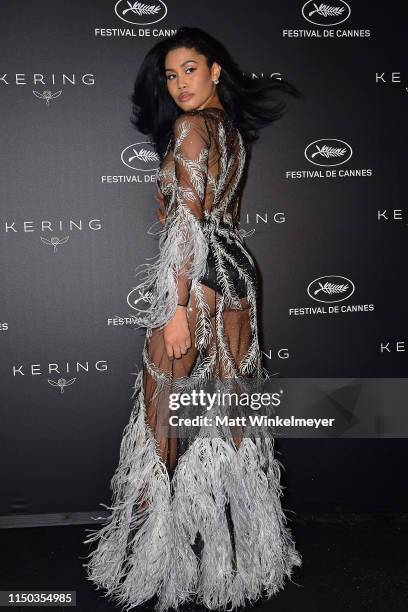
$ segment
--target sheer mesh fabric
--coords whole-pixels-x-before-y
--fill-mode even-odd
[[[209,380],[215,387],[232,384],[243,391],[258,390],[270,377],[262,364],[257,321],[257,277],[254,262],[239,231],[239,208],[243,185],[246,153],[242,136],[226,112],[216,107],[183,113],[177,118],[156,182],[165,199],[165,221],[160,232],[158,261],[144,265],[144,280],[135,288],[140,296],[134,304],[137,324],[146,328],[142,367],[135,380],[133,408],[122,438],[119,463],[111,482],[113,496],[111,511],[103,526],[85,541],[99,541],[86,566],[89,579],[129,609],[156,597],[155,612],[163,612],[194,600],[212,610],[235,609],[264,595],[271,598],[291,576],[293,567],[302,565],[281,505],[280,464],[274,454],[273,439],[263,435],[244,435],[239,427],[220,426],[215,436],[173,436],[169,430],[169,394],[201,389]],[[179,304],[185,305],[192,346],[178,359],[169,359],[164,344],[164,330]],[[200,555],[193,549],[199,535],[202,545]]]
[[[145,366],[143,372],[143,382],[145,398],[147,419],[158,446],[160,457],[172,475],[177,464],[180,442],[179,438],[170,435],[166,436],[163,430],[169,430],[168,421],[170,414],[168,407],[167,394],[155,399],[154,395],[157,387],[156,380],[149,372]],[[159,329],[153,329],[148,346],[148,356],[149,360],[173,379],[179,379],[189,376],[200,355],[195,345],[195,333],[199,310],[194,295],[187,310],[187,317],[191,335],[191,348],[177,360],[169,358],[165,349],[163,331]],[[250,337],[249,306],[247,298],[241,300],[242,310],[224,309],[222,314],[223,326],[223,332],[235,363],[239,366],[249,347]],[[211,342],[207,349],[210,354],[215,349],[216,358],[211,375],[213,379],[217,374],[220,378],[225,378],[225,369],[216,349],[216,300],[221,298],[214,290],[203,285],[202,290],[206,301],[209,306],[211,325],[213,331]],[[233,439],[237,448],[240,445],[241,437],[236,435]],[[162,420],[157,421],[159,413]],[[162,403],[158,411],[158,402]]]
[[[245,157],[245,150],[240,135],[221,109],[211,108],[200,112],[194,111],[181,115],[175,122],[171,141],[158,175],[158,186],[166,198],[167,218],[178,214],[181,206],[198,221],[202,233],[205,223],[210,230],[206,235],[210,250],[205,273],[196,283],[196,291],[191,292],[192,283],[191,270],[195,263],[195,253],[185,259],[176,274],[178,305],[188,306],[187,315],[191,338],[191,348],[178,359],[170,359],[166,353],[162,328],[153,328],[146,350],[150,362],[172,380],[189,377],[207,355],[216,355],[208,377],[225,379],[231,376],[231,369],[239,373],[240,366],[249,350],[252,337],[249,300],[245,283],[234,267],[240,265],[256,289],[256,273],[251,256],[240,241],[239,253],[241,257],[236,259],[237,226],[242,174]],[[166,410],[167,396],[155,398],[157,391],[156,379],[145,365],[143,372],[143,382],[147,419],[157,443],[161,457],[171,475],[176,467],[180,444],[177,438],[168,438],[164,434],[170,411]],[[202,310],[206,311],[211,330],[206,348],[200,351],[197,347],[198,321]],[[217,326],[216,309],[226,289],[230,300],[222,309],[222,324]],[[230,365],[221,357],[217,345],[217,336],[223,336]],[[188,243],[194,242],[190,227],[185,227],[183,239]],[[200,295],[206,306],[198,304],[196,293]],[[159,425],[157,418],[159,401],[161,419]],[[234,441],[239,447],[240,437],[235,435]],[[225,241],[228,248],[223,252]]]

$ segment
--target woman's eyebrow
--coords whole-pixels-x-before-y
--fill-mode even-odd
[[[195,60],[191,59],[192,60],[187,60],[183,62],[183,63],[179,65],[182,66],[187,63],[190,62],[198,63]],[[170,68],[165,68],[165,71],[171,70],[175,70]]]

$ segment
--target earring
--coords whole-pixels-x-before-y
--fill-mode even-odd
[[[216,85],[217,84],[219,83],[219,79],[217,79],[213,81]]]

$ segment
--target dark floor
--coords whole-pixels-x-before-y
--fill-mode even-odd
[[[295,568],[293,579],[296,584],[287,581],[285,589],[269,600],[264,600],[244,609],[259,612],[361,612],[408,612],[408,519],[406,515],[314,515],[292,518],[290,525],[297,547],[303,558],[303,568]],[[82,564],[90,549],[83,542],[86,528],[96,529],[94,525],[41,528],[5,529],[0,532],[0,590],[75,590],[77,594],[77,610],[81,612],[109,611],[120,610],[85,578]],[[191,604],[182,608],[182,612],[200,612],[207,609]],[[153,610],[153,601],[150,605],[134,608],[138,612]],[[27,611],[27,607],[13,608]]]

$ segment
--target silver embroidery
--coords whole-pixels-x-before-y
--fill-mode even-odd
[[[200,431],[191,438],[180,457],[172,481],[159,453],[158,444],[148,424],[143,372],[156,384],[149,405],[172,392],[188,392],[214,380],[223,389],[231,379],[241,390],[250,391],[271,378],[261,362],[256,308],[257,288],[251,273],[254,263],[239,232],[238,211],[246,159],[245,146],[241,135],[226,117],[208,110],[181,115],[156,177],[157,186],[166,198],[166,221],[159,233],[159,252],[154,261],[138,267],[137,274],[144,275],[136,294],[149,297],[146,307],[136,313],[137,325],[147,328],[142,356],[143,365],[134,382],[133,409],[122,439],[119,464],[111,482],[113,497],[109,515],[102,527],[93,531],[85,542],[99,542],[85,566],[90,580],[103,588],[128,610],[157,595],[156,612],[176,609],[194,598],[211,610],[234,609],[265,594],[270,597],[283,587],[284,582],[302,562],[291,536],[281,504],[280,465],[274,454],[272,438],[257,436],[244,438],[237,449],[227,426],[210,438]],[[195,302],[196,314],[194,334],[197,357],[187,376],[175,377],[150,355],[151,342],[173,316],[176,309],[181,274],[189,288],[190,304]],[[247,347],[238,364],[229,341],[226,326],[227,313],[246,314],[249,337]],[[213,257],[216,278],[220,288],[212,315],[207,297],[209,289],[202,282],[210,253]],[[229,500],[234,528],[237,565],[233,568],[233,553],[226,517],[226,505]],[[198,530],[202,536],[204,545],[200,562],[192,548]],[[234,284],[238,279],[245,288],[246,305]],[[198,154],[187,156],[188,145]]]

